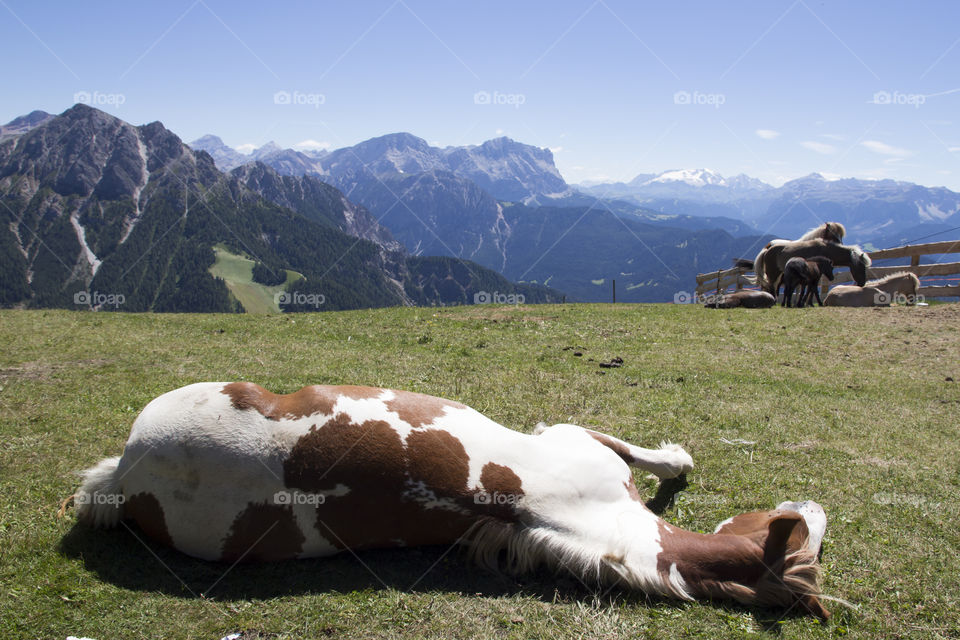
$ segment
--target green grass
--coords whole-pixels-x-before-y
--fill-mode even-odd
[[[7,638],[219,638],[230,632],[252,630],[248,637],[289,638],[615,638],[744,637],[957,638],[960,619],[958,408],[960,381],[960,307],[712,311],[693,306],[570,305],[383,310],[299,315],[152,315],[54,311],[1,311],[0,320],[0,636]],[[707,532],[727,516],[793,499],[817,499],[830,518],[823,556],[825,592],[856,604],[856,611],[834,605],[830,623],[727,605],[660,601],[615,591],[597,597],[570,578],[539,574],[516,578],[493,575],[468,564],[458,552],[432,548],[348,554],[324,560],[230,567],[194,560],[136,538],[129,530],[92,531],[76,526],[72,510],[57,518],[58,503],[78,487],[76,472],[121,451],[133,418],[151,398],[182,385],[203,380],[252,380],[281,393],[309,383],[350,383],[409,389],[464,401],[509,427],[529,431],[537,421],[572,421],[650,446],[665,438],[685,445],[698,464],[665,518],[680,526]],[[600,370],[598,361],[624,357],[622,369]],[[638,472],[640,491],[653,495],[657,485]],[[721,439],[755,441],[754,445],[727,445]]]
[[[259,314],[280,313],[276,300],[276,295],[282,292],[287,285],[305,277],[296,271],[286,270],[287,278],[283,285],[267,286],[253,281],[252,272],[254,261],[250,259],[230,252],[221,246],[216,246],[214,250],[216,255],[216,262],[208,269],[212,275],[223,279],[233,296],[243,304],[244,308],[248,313]]]

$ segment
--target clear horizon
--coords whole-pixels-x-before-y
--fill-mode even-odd
[[[570,184],[591,180],[628,181],[638,174],[707,167],[727,177],[743,173],[775,185],[816,172],[830,178],[893,179],[960,190],[960,123],[954,119],[960,97],[960,40],[954,30],[960,8],[933,2],[891,7],[862,2],[830,7],[801,0],[728,4],[691,3],[651,6],[620,2],[451,4],[397,0],[357,5],[289,4],[274,6],[198,0],[173,4],[36,5],[21,1],[2,2],[0,33],[9,64],[0,122],[40,109],[58,114],[82,97],[92,105],[137,125],[158,120],[187,142],[210,133],[242,151],[274,141],[282,147],[334,149],[388,133],[409,132],[438,147],[477,144],[502,135],[553,151],[559,171]]]

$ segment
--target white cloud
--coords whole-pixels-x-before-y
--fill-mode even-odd
[[[767,140],[772,140],[780,136],[780,132],[774,130],[764,129],[757,129],[755,132],[756,135],[761,138]]]
[[[308,139],[297,143],[293,146],[294,149],[315,151],[331,149],[332,144],[325,141],[317,141],[312,139]]]
[[[837,148],[832,145],[814,141],[804,141],[799,144],[805,148],[821,154],[828,155],[834,154],[837,152]]]
[[[955,153],[960,152],[960,146],[955,146],[953,147],[949,147],[948,151]]]
[[[235,148],[235,150],[243,154],[247,155],[253,152],[258,146],[254,144],[250,143],[246,143],[240,145]]]
[[[866,140],[861,143],[862,146],[872,152],[882,155],[901,157],[905,157],[913,154],[909,150],[898,148],[876,140]]]
[[[826,133],[822,134],[818,134],[818,136],[824,138],[836,141],[842,141],[846,140],[846,136],[839,134],[833,134]]]
[[[558,154],[564,150],[564,147],[560,146],[555,146],[557,147],[548,147],[548,148],[554,155]]]

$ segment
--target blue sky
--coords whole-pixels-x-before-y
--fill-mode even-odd
[[[626,179],[643,172],[705,167],[730,175],[743,172],[775,184],[816,171],[831,176],[896,179],[960,189],[960,5],[951,2],[909,3],[783,1],[731,2],[625,2],[606,0],[575,2],[492,1],[482,2],[395,0],[343,3],[287,1],[267,4],[213,1],[52,3],[0,0],[0,51],[6,61],[0,120],[4,122],[37,108],[59,114],[79,96],[135,125],[159,120],[187,141],[212,132],[234,147],[275,141],[282,146],[343,146],[389,132],[408,131],[440,146],[474,144],[501,135],[554,150],[558,167],[568,181]]]

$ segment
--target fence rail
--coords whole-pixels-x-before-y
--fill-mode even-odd
[[[960,262],[920,264],[920,258],[925,255],[960,253],[960,241],[947,241],[883,249],[869,253],[872,261],[910,257],[911,265],[893,266],[875,266],[867,269],[867,279],[878,279],[894,273],[905,272],[915,273],[921,280],[921,286],[917,293],[926,298],[949,297],[960,296],[960,286],[934,284],[923,286],[923,278],[937,276],[960,276]],[[696,293],[698,297],[723,294],[732,286],[736,291],[755,284],[750,269],[735,267],[729,269],[700,274],[696,278]],[[824,281],[824,293],[828,286],[853,282],[849,269],[835,269],[833,281]]]

